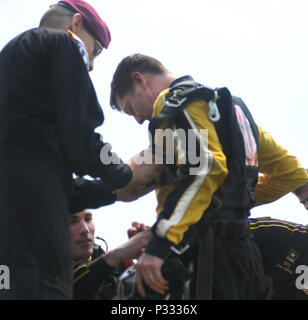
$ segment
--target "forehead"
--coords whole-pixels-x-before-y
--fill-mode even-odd
[[[84,211],[69,215],[71,216],[69,217],[80,219],[84,219],[86,217],[92,216],[92,215],[91,211],[87,210],[84,210]]]

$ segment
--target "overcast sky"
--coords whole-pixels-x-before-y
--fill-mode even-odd
[[[163,0],[147,1],[137,0],[89,0],[109,26],[112,38],[110,46],[96,61],[91,75],[101,105],[105,115],[105,124],[97,130],[103,135],[104,140],[111,143],[115,152],[125,160],[148,146],[147,123],[140,127],[134,119],[112,110],[109,105],[110,84],[114,70],[122,58],[130,54],[139,52],[153,56],[162,62],[170,71],[179,76],[190,74],[198,81],[212,87],[227,86],[233,94],[241,97],[247,104],[259,125],[292,153],[298,157],[304,167],[308,167],[308,156],[306,144],[308,113],[307,106],[308,60],[308,0]],[[154,192],[132,203],[118,203],[93,211],[96,224],[96,234],[106,239],[111,249],[127,239],[126,232],[133,220],[141,221],[151,225],[155,220],[156,202]],[[21,32],[37,26],[42,15],[53,2],[46,0],[0,0],[0,50],[10,40]],[[262,206],[252,210],[252,216],[269,216],[308,225],[308,212],[300,205],[294,195],[290,194],[272,204]]]

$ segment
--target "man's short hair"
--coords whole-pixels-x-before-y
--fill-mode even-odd
[[[72,19],[75,13],[62,6],[58,5],[54,5],[50,7],[50,8],[43,16],[41,19],[39,26],[40,28],[45,27],[50,27],[58,29],[63,29],[69,24]]]
[[[132,78],[132,73],[135,72],[145,73],[160,74],[165,73],[167,70],[160,61],[156,59],[146,55],[138,54],[133,54],[123,59],[119,64],[113,76],[113,79],[111,83],[111,90],[110,105],[114,109],[120,110],[116,103],[116,97],[118,96],[121,98],[126,94],[133,91],[134,88]]]
[[[64,29],[69,28],[69,25],[75,13],[79,13],[83,19],[83,25],[86,30],[101,44],[101,46],[107,49],[111,41],[111,37],[109,29],[105,22],[101,18],[94,8],[90,4],[85,1],[81,0],[62,0],[56,4],[51,6],[49,10],[43,16],[40,23],[40,27],[49,27],[59,29]]]

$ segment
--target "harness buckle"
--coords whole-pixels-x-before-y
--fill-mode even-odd
[[[220,114],[219,110],[216,103],[219,98],[217,91],[214,91],[215,97],[211,101],[210,100],[208,104],[209,106],[209,110],[208,115],[211,121],[215,122],[219,121],[221,117]]]
[[[191,247],[189,246],[191,245],[187,244],[185,246],[181,248],[173,246],[170,247],[171,250],[178,255],[182,255],[185,252]]]
[[[176,90],[174,90],[172,96],[169,97],[165,103],[165,106],[168,107],[173,107],[171,108],[177,107],[183,104],[187,99],[187,97],[181,97],[180,95],[180,91]]]

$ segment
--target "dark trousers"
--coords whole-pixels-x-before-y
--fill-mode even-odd
[[[226,237],[220,237],[214,234],[213,236],[212,259],[212,295],[211,299],[216,300],[260,300],[269,299],[272,293],[272,281],[269,277],[265,275],[262,257],[256,243],[252,240],[250,236],[244,238]],[[186,265],[192,260],[194,267],[193,279],[190,286],[191,290],[191,298],[196,299],[195,291],[196,293],[197,284],[199,280],[197,276],[198,272],[198,264],[199,244],[196,244],[190,251],[183,255],[183,259]],[[206,284],[200,284],[205,286]]]
[[[264,274],[264,269],[262,257],[254,241],[248,238],[246,239],[229,239],[225,238],[221,239],[217,238],[214,242],[213,287],[213,299],[236,300],[262,300],[270,298],[272,291],[272,284],[271,279]]]
[[[72,263],[71,242],[68,216],[69,212],[67,198],[64,192],[62,184],[57,172],[39,152],[19,149],[6,154],[5,158],[0,164],[0,264],[9,267],[9,289],[0,289],[0,299],[22,299],[72,299]]]

